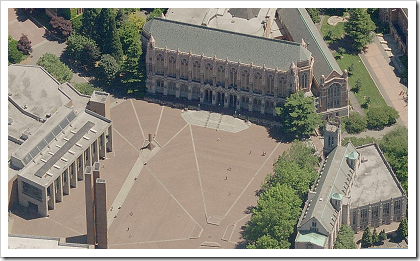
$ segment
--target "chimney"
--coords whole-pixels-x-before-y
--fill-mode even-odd
[[[93,181],[92,168],[91,166],[87,166],[84,173],[85,177],[85,192],[86,210],[86,214],[87,236],[87,244],[94,245],[95,245],[96,240],[95,239],[95,223],[94,202],[94,187]]]
[[[107,208],[106,185],[106,180],[104,179],[97,178],[95,183],[96,187],[95,195],[96,211],[96,228],[97,248],[102,249],[108,249],[108,243],[107,212]]]

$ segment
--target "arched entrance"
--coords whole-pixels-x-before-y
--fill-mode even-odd
[[[237,96],[232,94],[230,94],[229,97],[229,108],[236,108],[237,98]]]
[[[204,93],[204,102],[207,103],[212,103],[212,97],[213,95],[211,90],[207,89],[206,89]]]

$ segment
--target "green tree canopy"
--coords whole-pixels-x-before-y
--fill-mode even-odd
[[[380,242],[378,233],[377,232],[376,228],[374,228],[372,235],[372,241],[375,245],[376,244]]]
[[[98,76],[99,80],[109,85],[114,81],[117,74],[120,70],[120,67],[117,61],[112,56],[108,54],[104,54],[101,58],[100,63],[99,61]]]
[[[251,244],[251,243],[247,245],[247,249],[279,249],[280,247],[277,240],[273,238],[269,235],[264,235],[260,237],[259,237],[255,243],[256,244]]]
[[[122,46],[123,52],[127,54],[129,47],[135,44],[140,41],[140,34],[135,24],[129,22],[125,22],[127,23],[122,24],[121,28],[118,30],[118,34],[120,38]]]
[[[118,62],[122,61],[123,56],[123,52],[121,42],[117,32],[115,18],[116,14],[109,8],[103,8],[97,17],[95,24],[96,26],[96,41],[101,49],[103,54],[109,54],[113,56]]]
[[[397,111],[393,108],[388,106],[381,106],[383,107],[373,108],[369,109],[369,110],[366,115],[367,123],[367,127],[368,129],[379,130],[383,129],[385,126],[389,126],[395,123],[397,118],[399,117],[399,115]]]
[[[24,58],[24,56],[22,52],[17,49],[18,42],[9,35],[8,38],[8,61],[12,64],[16,64],[21,62]]]
[[[301,211],[300,207],[302,202],[290,186],[283,184],[277,184],[260,195],[257,206],[254,210],[251,220],[246,225],[244,231],[244,238],[251,244],[255,244],[260,239],[260,247],[262,242],[263,241],[270,243],[266,245],[272,246],[274,241],[268,240],[268,236],[277,241],[279,248],[290,248],[291,244],[289,238],[293,232]],[[262,239],[259,238],[266,236],[266,238]]]
[[[344,29],[346,33],[351,39],[353,48],[360,51],[368,44],[372,42],[372,36],[370,33],[376,29],[376,27],[374,23],[371,19],[365,8],[353,8],[348,11],[350,16],[348,20],[345,24]]]
[[[306,8],[307,11],[311,18],[314,23],[319,23],[321,19],[320,18],[320,13],[319,8]]]
[[[100,8],[85,8],[83,13],[82,20],[82,26],[80,29],[83,35],[89,37],[93,39],[96,39],[96,30],[95,32],[96,24],[96,19],[101,10]]]
[[[317,128],[321,122],[321,117],[316,113],[314,103],[313,97],[305,97],[303,91],[298,92],[290,95],[286,100],[284,107],[277,107],[276,109],[279,116],[285,128],[285,131],[297,137],[302,137],[310,135]]]
[[[94,67],[94,63],[100,59],[100,52],[95,41],[88,37],[78,34],[72,34],[68,39],[66,43],[67,47],[66,46],[65,52],[69,59],[81,66],[85,66],[90,69]]]
[[[379,234],[379,241],[382,242],[386,240],[387,238],[387,233],[386,235],[385,230],[382,230]]]
[[[397,233],[400,238],[406,238],[404,237],[408,236],[408,223],[407,218],[404,218],[401,222],[397,230]]]
[[[343,119],[343,122],[345,126],[346,131],[350,134],[356,134],[366,130],[367,124],[367,122],[366,117],[365,117],[361,115],[357,112],[351,112],[349,116],[349,117]]]
[[[41,66],[57,80],[61,83],[67,82],[71,80],[73,76],[73,73],[67,65],[60,61],[60,59],[55,55],[50,53],[46,53],[42,56],[41,56],[37,62],[37,65]]]
[[[123,63],[122,69],[122,73],[121,82],[127,89],[135,89],[139,88],[142,82],[143,77],[143,73],[142,68],[140,64],[140,58],[142,54],[142,50],[141,47],[140,42],[135,42],[128,48],[126,58]]]
[[[361,241],[362,247],[364,247],[365,248],[371,246],[373,242],[372,234],[370,230],[369,226],[367,226],[364,231],[363,235],[362,236],[362,243]]]
[[[342,225],[339,231],[334,245],[334,249],[356,249],[357,247],[354,241],[354,233],[352,229],[346,224],[342,224]]]

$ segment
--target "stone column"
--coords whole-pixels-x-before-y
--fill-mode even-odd
[[[55,209],[55,189],[54,184],[55,182],[53,181],[49,187],[50,193],[50,199],[48,201],[48,205],[50,209]]]
[[[265,113],[265,100],[261,100],[261,106],[260,113],[263,114]]]
[[[94,193],[92,167],[88,165],[85,169],[85,197],[86,215],[87,237],[87,244],[94,245],[95,245],[96,241],[95,236],[95,224],[94,201]]]
[[[103,159],[107,158],[106,157],[105,144],[105,134],[103,133],[98,139],[99,145],[100,143],[99,150],[99,157]]]
[[[368,226],[370,226],[371,228],[372,224],[372,207],[369,202],[368,211],[368,217],[367,215],[368,219],[367,221]]]
[[[176,93],[175,91],[176,98],[179,98],[180,96],[180,85],[178,81],[176,83]]]
[[[249,107],[248,109],[251,113],[253,110],[253,99],[251,96],[249,99],[248,107]]]
[[[165,78],[164,81],[164,86],[163,93],[166,97],[168,94],[168,82]]]
[[[192,100],[192,86],[190,85],[188,85],[188,100]]]
[[[378,211],[379,212],[378,215],[379,221],[379,225],[382,225],[383,211],[383,205],[382,201],[380,201]]]
[[[94,149],[93,152],[93,157],[92,162],[96,162],[99,161],[99,144],[97,140],[95,140],[92,144],[92,146],[90,146]]]
[[[241,96],[237,95],[236,108],[237,111],[240,111],[241,107]]]
[[[152,79],[152,85],[150,89],[152,94],[153,92],[153,95],[156,91],[156,80],[154,76]]]
[[[108,152],[112,152],[113,150],[113,128],[112,123],[108,128],[108,140],[106,146],[106,148]]]
[[[360,228],[360,211],[359,206],[356,211],[357,211],[357,213],[356,218],[357,216],[356,223],[356,232],[355,230],[356,234],[359,230]]]
[[[273,116],[276,116],[277,114],[275,107],[276,109],[277,103],[275,99],[273,102]]]
[[[76,162],[77,178],[79,180],[83,180],[84,178],[84,172],[83,174],[84,166],[84,160],[83,151],[82,153],[78,158],[77,156]],[[79,161],[81,166],[79,168]]]
[[[202,86],[200,86],[200,103],[203,103],[204,101],[204,88],[203,90]]]
[[[394,220],[394,200],[395,199],[391,198],[390,207],[390,222],[393,222]]]
[[[43,187],[42,192],[42,203],[38,205],[38,213],[42,215],[43,216],[48,216],[48,208],[47,191],[47,187]]]
[[[60,176],[56,179],[55,183],[56,182],[55,186],[56,190],[56,194],[55,199],[56,197],[56,202],[62,202],[63,196],[62,178],[62,175],[58,175]]]
[[[76,163],[74,162],[69,166],[68,170],[70,178],[70,186],[74,188],[77,188],[77,184],[76,169],[75,167]]]
[[[67,169],[62,173],[63,179],[63,191],[64,195],[69,195],[70,193],[70,182],[68,169]]]

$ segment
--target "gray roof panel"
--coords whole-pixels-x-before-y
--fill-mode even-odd
[[[255,36],[228,31],[189,24],[165,19],[156,18],[147,22],[143,29],[152,34],[156,42],[156,47],[162,48],[166,47],[171,50],[177,50],[178,48],[183,52],[191,52],[199,55],[203,54],[208,57],[215,57],[221,59],[229,58],[229,61],[241,61],[242,63],[253,64],[257,66],[266,66],[273,69],[277,67],[281,70],[286,71],[288,70],[292,62],[311,60],[311,53],[299,44],[287,41],[278,40]]]
[[[320,84],[321,75],[327,76],[334,70],[341,74],[343,73],[340,68],[318,30],[311,19],[305,8],[282,8],[278,10],[280,19],[282,20],[294,41],[300,43],[302,39],[308,44],[307,48],[312,54],[315,60],[314,65],[314,76]]]

